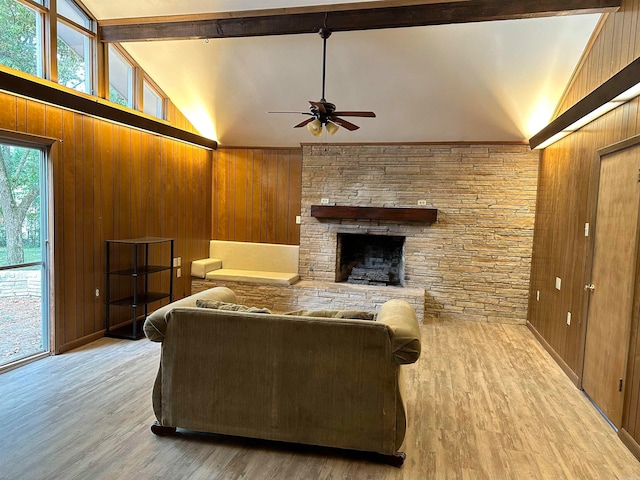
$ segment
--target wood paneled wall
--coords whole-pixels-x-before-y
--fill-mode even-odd
[[[592,212],[589,208],[593,192],[588,189],[598,163],[597,150],[640,133],[640,99],[636,98],[543,151],[540,164],[530,291],[528,320],[540,339],[549,349],[577,385],[581,382],[587,299],[583,286],[589,282],[587,269],[590,262],[589,238],[585,237],[585,223],[593,224]],[[624,0],[620,12],[609,15],[587,55],[559,111],[564,111],[640,55],[640,0]],[[635,442],[640,443],[640,343],[636,315],[631,350],[632,354],[627,377],[627,398],[623,428]],[[561,278],[561,291],[555,288],[555,277]],[[572,313],[572,325],[566,325],[567,311]]]
[[[58,139],[52,147],[50,166],[52,170],[54,271],[55,352],[63,352],[103,336],[105,325],[105,240],[145,236],[175,237],[175,255],[182,257],[182,276],[174,279],[174,299],[190,294],[190,261],[208,256],[208,243],[211,226],[211,193],[212,151],[30,100],[0,92],[0,128],[12,131]],[[173,111],[174,121],[180,118],[179,112]],[[100,289],[100,297],[95,296],[95,288]]]
[[[301,187],[302,149],[261,149],[219,148],[214,154],[213,187],[212,205],[213,213],[211,239],[298,245],[300,240],[300,227],[296,222],[296,216],[300,215]]]

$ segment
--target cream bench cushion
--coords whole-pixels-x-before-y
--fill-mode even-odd
[[[240,282],[255,283],[278,285],[290,285],[294,283],[299,279],[299,275],[295,273],[290,273],[250,270],[238,270],[225,268],[212,271],[206,274],[206,279],[209,280],[236,281]]]

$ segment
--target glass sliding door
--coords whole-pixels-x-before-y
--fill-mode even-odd
[[[46,158],[44,150],[0,142],[0,369],[6,368],[18,362],[49,353],[50,349],[48,294],[48,267],[47,250],[48,234]]]

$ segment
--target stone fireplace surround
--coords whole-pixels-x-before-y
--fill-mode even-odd
[[[299,271],[301,279],[318,284],[332,284],[335,279],[337,233],[362,233],[405,237],[405,287],[344,286],[336,291],[330,303],[340,303],[342,295],[357,303],[364,294],[355,287],[376,292],[376,296],[392,298],[402,292],[407,296],[420,295],[425,319],[443,319],[524,324],[526,320],[539,153],[522,144],[489,144],[333,145],[303,144],[301,233]],[[320,205],[323,198],[330,204],[369,207],[418,207],[418,201],[438,210],[438,223],[424,224],[363,220],[318,220],[310,216],[311,205]]]
[[[303,144],[300,256],[299,269],[301,281],[287,288],[250,284],[229,284],[247,304],[267,306],[278,312],[302,308],[375,310],[389,298],[404,298],[415,308],[420,321],[447,320],[493,322],[525,324],[535,209],[539,153],[522,144],[379,144],[351,145]],[[337,233],[365,233],[378,235],[405,236],[405,287],[356,285],[335,282]],[[375,207],[418,207],[419,199],[438,211],[437,224],[418,224],[371,220],[319,220],[310,216],[311,205],[320,205],[323,198],[336,205]],[[193,292],[208,287],[194,280]]]

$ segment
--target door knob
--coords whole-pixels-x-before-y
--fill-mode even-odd
[[[584,286],[584,290],[587,291],[593,291],[595,290],[595,286],[592,284],[588,284]]]

